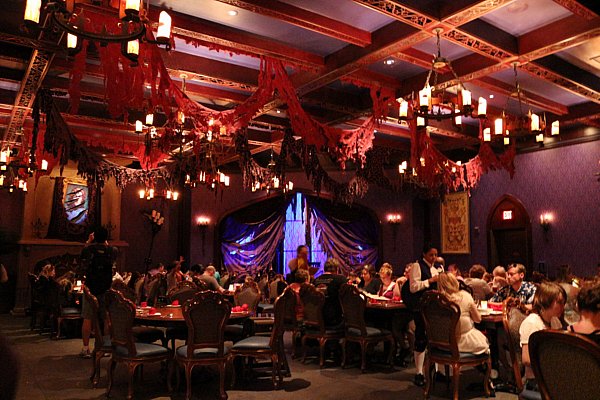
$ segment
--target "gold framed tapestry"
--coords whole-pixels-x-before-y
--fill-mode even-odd
[[[445,254],[470,254],[470,237],[469,214],[469,198],[467,192],[459,192],[446,195],[441,203],[441,252]]]

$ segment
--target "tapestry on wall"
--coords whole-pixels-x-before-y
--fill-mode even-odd
[[[459,192],[446,195],[441,203],[441,250],[443,254],[470,254],[469,206],[469,200],[467,192]]]
[[[97,203],[95,186],[87,184],[85,180],[80,179],[56,178],[53,199],[51,219],[47,237],[52,238],[73,241],[85,241],[96,220]]]

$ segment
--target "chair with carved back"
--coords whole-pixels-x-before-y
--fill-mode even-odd
[[[483,384],[486,397],[490,396],[490,387],[491,357],[488,351],[482,354],[464,353],[459,352],[458,345],[457,329],[461,312],[460,307],[438,291],[428,291],[423,296],[420,303],[428,340],[424,366],[425,376],[425,398],[429,398],[432,380],[430,366],[434,363],[452,366],[453,399],[458,400],[459,396],[460,371],[463,366],[470,366],[484,365],[487,367]]]
[[[395,352],[395,341],[391,332],[386,330],[368,326],[366,324],[364,316],[367,303],[367,299],[353,285],[343,284],[339,290],[339,295],[340,303],[342,307],[345,330],[345,336],[342,348],[342,368],[346,366],[347,346],[348,342],[355,342],[359,344],[361,349],[361,372],[366,372],[366,352],[368,344],[384,341],[389,343],[388,363],[392,366],[393,356]]]
[[[85,285],[83,288],[83,293],[85,300],[90,307],[94,316],[92,319],[92,327],[94,335],[94,346],[92,354],[93,369],[90,378],[94,388],[96,388],[100,377],[100,365],[102,357],[109,356],[112,352],[112,345],[109,332],[103,332],[103,325],[101,322],[98,300],[89,290]],[[103,318],[107,318],[106,314]]]
[[[230,349],[229,354],[232,360],[238,357],[246,357],[266,359],[271,360],[272,366],[272,381],[275,388],[279,388],[279,386],[283,381],[283,371],[287,369],[289,371],[285,354],[283,341],[285,309],[289,307],[295,305],[295,294],[290,290],[286,290],[283,294],[276,299],[274,310],[274,322],[272,331],[270,337],[260,336],[252,336],[244,339],[238,342]]]
[[[168,294],[168,300],[172,303],[176,300],[181,307],[190,299],[194,298],[195,294],[198,293],[198,286],[192,282],[183,281],[178,283],[177,287],[173,289]],[[171,342],[171,348],[175,351],[175,340],[186,340],[188,337],[188,329],[185,327],[170,327],[166,329],[166,339]]]
[[[306,285],[301,288],[300,293],[300,297],[304,307],[304,315],[303,324],[305,329],[302,337],[303,357],[303,362],[305,362],[307,349],[306,343],[307,339],[314,339],[318,341],[319,345],[319,364],[320,368],[324,368],[325,345],[328,340],[339,340],[344,338],[344,329],[327,329],[323,317],[323,307],[325,303],[325,295],[312,285]]]
[[[148,343],[153,343],[157,341],[160,341],[162,345],[166,347],[167,343],[163,330],[155,327],[139,326],[134,326],[132,329],[134,337],[137,342]],[[111,287],[123,295],[128,300],[135,304],[137,297],[135,290],[126,285],[122,280],[114,280]]]
[[[193,297],[183,305],[183,315],[186,321],[188,336],[186,344],[176,349],[176,360],[178,364],[184,367],[186,379],[186,399],[191,399],[191,374],[194,367],[198,365],[217,365],[220,377],[220,398],[224,400],[228,398],[225,389],[225,369],[227,362],[227,350],[224,346],[224,330],[231,311],[231,305],[221,294],[211,291],[195,292]]]
[[[106,394],[109,398],[112,387],[114,370],[117,363],[122,363],[127,366],[128,376],[128,390],[127,399],[133,399],[133,383],[135,372],[138,366],[148,363],[152,363],[165,361],[171,369],[171,354],[166,347],[153,344],[135,342],[132,330],[136,311],[135,304],[123,297],[121,293],[110,288],[105,295],[109,317],[111,322],[110,326],[111,336],[112,352],[110,366],[108,373],[108,384]],[[166,379],[169,391],[170,391],[170,380]]]
[[[585,336],[563,331],[542,330],[531,334],[529,341],[529,352],[531,363],[542,400],[565,400],[600,399],[600,346]]]
[[[527,311],[525,307],[518,298],[514,298],[510,297],[505,300],[503,306],[503,325],[507,340],[506,339],[513,377],[517,392],[520,393],[524,390],[524,385],[522,377],[522,363],[521,358],[522,354],[521,349],[519,328],[527,316]],[[500,351],[505,351],[505,349],[500,349]]]
[[[54,334],[54,328],[56,328],[56,334],[55,338],[61,338],[61,331],[64,320],[82,320],[81,309],[77,307],[64,306],[65,300],[63,289],[59,283],[54,279],[49,279],[44,301],[52,319],[53,325],[51,334]]]

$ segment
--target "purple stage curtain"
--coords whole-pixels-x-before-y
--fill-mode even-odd
[[[231,272],[254,274],[270,266],[276,253],[277,247],[284,237],[285,212],[288,202],[282,197],[277,197],[256,204],[234,213],[225,218],[221,224],[221,249],[224,266]]]
[[[311,217],[316,229],[322,247],[329,256],[338,259],[342,265],[343,272],[346,273],[364,264],[376,264],[378,256],[378,239],[379,225],[365,210],[338,205],[333,205],[330,201],[307,196],[307,200],[311,213]]]

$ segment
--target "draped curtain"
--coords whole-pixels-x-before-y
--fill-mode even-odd
[[[270,266],[275,255],[279,244],[284,238],[285,213],[288,203],[283,197],[277,197],[256,204],[234,213],[225,218],[221,223],[221,250],[225,267],[231,272],[255,274]]]
[[[360,265],[367,264],[376,264],[378,252],[378,238],[379,224],[367,213],[362,210],[341,205],[334,205],[329,201],[307,196],[307,201],[311,214],[312,221],[322,247],[330,257],[336,258],[341,261],[343,272],[346,273]]]

